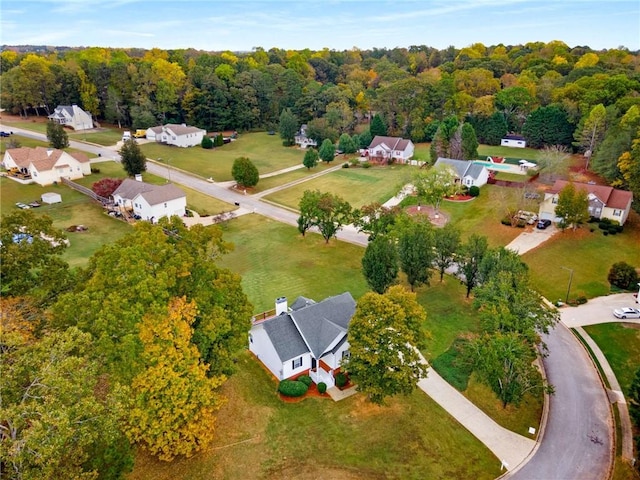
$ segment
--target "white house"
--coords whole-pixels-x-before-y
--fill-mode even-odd
[[[440,157],[434,165],[434,168],[447,167],[452,169],[456,176],[457,181],[468,187],[474,186],[481,187],[487,183],[489,176],[489,170],[484,166],[472,161],[451,159]]]
[[[206,131],[202,129],[184,124],[167,124],[163,126],[153,127],[146,130],[146,138],[158,142],[181,147],[190,147],[200,145],[204,136],[206,135]]]
[[[73,128],[75,130],[85,130],[93,128],[93,123],[92,116],[74,104],[75,105],[67,106],[61,105],[55,108],[54,112],[48,116],[49,119],[60,124]]]
[[[508,134],[503,138],[501,140],[501,146],[504,146],[520,148],[526,148],[526,140],[523,136],[514,134]]]
[[[43,186],[50,185],[64,178],[72,180],[91,174],[90,161],[86,154],[78,152],[70,153],[62,150],[39,147],[32,148],[22,147],[5,150],[2,165],[8,172],[8,176],[17,178],[30,183],[37,183]]]
[[[315,147],[317,146],[317,142],[311,138],[307,137],[306,132],[307,126],[306,124],[302,124],[299,131],[295,136],[295,144],[299,146],[300,148],[304,149],[310,146]]]
[[[394,160],[402,163],[406,163],[410,160],[414,153],[415,147],[412,141],[399,137],[375,136],[370,144],[368,148],[368,153],[370,158],[386,160]]]
[[[347,339],[347,332],[350,321],[355,311],[356,303],[349,291],[339,295],[327,298],[319,303],[301,296],[288,308],[287,299],[283,297],[276,300],[275,316],[262,320],[254,320],[249,335],[249,350],[280,380],[294,378],[308,373],[316,383],[323,382],[329,387],[335,386],[335,374],[339,372],[342,361],[349,356],[349,345]]]
[[[130,179],[125,179],[119,187],[112,194],[114,204],[123,209],[131,211],[143,219],[156,223],[160,218],[174,216],[184,216],[186,212],[186,194],[179,188],[173,184],[158,185],[154,185],[143,182]]]
[[[577,191],[586,191],[589,202],[588,209],[590,216],[600,219],[606,218],[618,222],[621,226],[625,223],[628,217],[633,199],[632,192],[616,189],[612,187],[592,184],[578,183],[573,182]],[[561,218],[555,215],[555,210],[559,197],[559,193],[569,182],[561,180],[557,180],[551,189],[546,192],[544,198],[539,207],[539,218],[551,220],[555,222],[561,221]]]

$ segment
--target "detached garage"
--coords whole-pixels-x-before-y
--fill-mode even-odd
[[[57,193],[52,192],[48,192],[41,195],[41,199],[43,203],[52,204],[57,203],[61,203],[62,201],[61,195]]]

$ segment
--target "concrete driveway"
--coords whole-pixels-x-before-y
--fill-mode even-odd
[[[545,229],[538,229],[534,226],[529,227],[505,247],[521,255],[537,247],[559,232],[559,231],[553,224]]]

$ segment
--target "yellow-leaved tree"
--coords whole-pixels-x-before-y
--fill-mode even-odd
[[[130,439],[162,460],[169,461],[179,455],[190,456],[206,447],[213,440],[215,413],[225,401],[216,390],[224,381],[224,376],[207,377],[208,364],[202,362],[197,347],[190,342],[193,334],[192,324],[196,316],[197,310],[194,302],[188,302],[185,297],[171,299],[167,312],[160,314],[147,314],[139,326],[139,335],[143,346],[142,361],[145,367],[134,379],[132,385],[132,403],[129,413],[126,431]]]

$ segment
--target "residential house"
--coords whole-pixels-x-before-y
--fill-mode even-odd
[[[628,217],[633,199],[633,194],[628,191],[621,190],[608,186],[584,183],[573,183],[577,190],[586,192],[589,200],[588,210],[590,215],[595,218],[602,219],[606,218],[618,222],[621,226],[625,223]],[[551,189],[545,193],[544,199],[540,205],[539,210],[539,218],[551,220],[555,222],[561,221],[561,218],[555,215],[555,210],[559,197],[559,193],[569,182],[561,180],[557,180]]]
[[[146,138],[161,143],[182,147],[190,147],[200,145],[204,136],[206,135],[206,131],[202,129],[184,124],[167,124],[163,126],[153,127],[146,130]]]
[[[434,165],[434,168],[447,167],[452,169],[456,176],[456,181],[467,187],[475,186],[480,187],[486,184],[489,178],[489,170],[483,165],[472,161],[451,159],[440,157]]]
[[[514,134],[508,134],[503,138],[501,140],[501,146],[504,146],[520,148],[526,148],[526,140],[523,136]]]
[[[114,204],[124,210],[129,211],[143,219],[156,223],[160,218],[174,216],[184,216],[186,212],[186,196],[185,192],[173,184],[155,185],[150,184],[140,181],[129,179],[125,179],[119,187],[112,194]]]
[[[347,332],[350,321],[355,311],[356,303],[350,293],[346,292],[317,302],[300,296],[288,309],[287,299],[283,297],[276,300],[275,316],[261,320],[254,320],[249,335],[249,349],[273,374],[279,380],[294,378],[303,374],[309,374],[316,383],[323,382],[329,387],[335,386],[335,375],[340,369],[342,361],[349,356],[349,345],[347,339]]]
[[[310,146],[315,147],[317,146],[317,142],[311,138],[307,137],[306,132],[307,126],[306,124],[302,124],[299,131],[295,136],[295,144],[304,149]]]
[[[370,144],[368,148],[368,154],[371,159],[387,161],[392,160],[402,163],[406,163],[410,160],[414,153],[415,147],[412,141],[399,137],[375,136]]]
[[[70,127],[76,130],[85,130],[93,128],[93,122],[91,114],[90,114],[74,104],[75,105],[67,106],[61,105],[55,108],[54,112],[48,116],[49,119],[62,125]]]
[[[25,147],[6,149],[1,165],[8,171],[8,176],[22,180],[27,183],[36,183],[43,186],[50,185],[64,178],[72,180],[91,174],[90,160],[86,154],[78,152],[71,153],[61,150],[42,147],[29,148]]]

